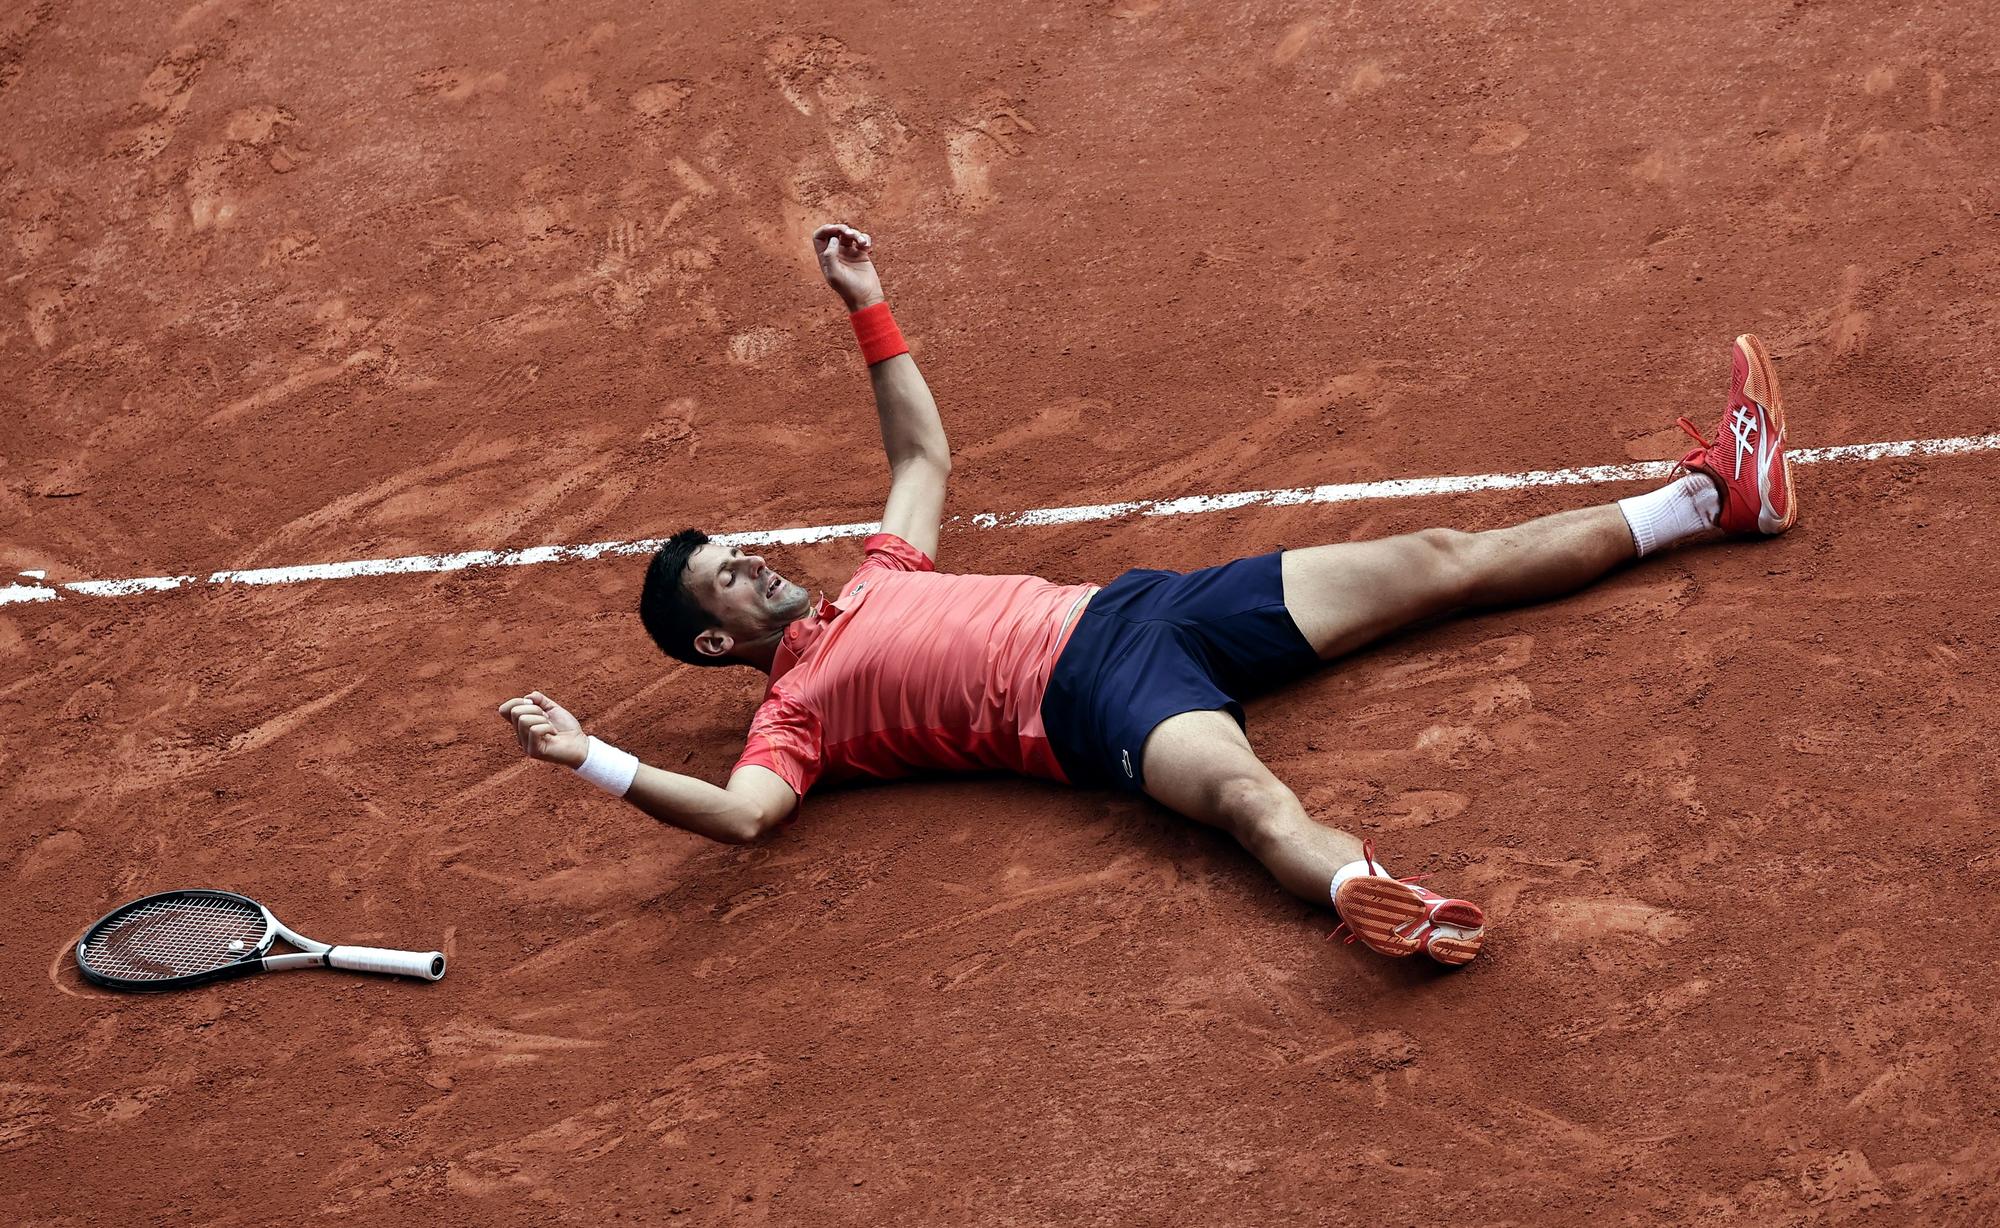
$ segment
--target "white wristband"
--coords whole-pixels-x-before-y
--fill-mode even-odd
[[[574,769],[580,776],[615,796],[622,798],[629,790],[636,776],[640,762],[637,757],[594,737],[589,737],[586,760]]]

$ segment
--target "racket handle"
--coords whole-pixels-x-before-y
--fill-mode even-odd
[[[440,951],[420,952],[345,945],[331,947],[324,955],[325,962],[332,967],[349,970],[406,976],[435,982],[443,977],[445,969],[445,957]]]

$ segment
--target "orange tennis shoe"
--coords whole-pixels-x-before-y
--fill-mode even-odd
[[[1796,520],[1798,508],[1790,463],[1785,453],[1786,427],[1780,389],[1766,350],[1756,335],[1738,335],[1732,347],[1732,374],[1728,407],[1713,437],[1704,437],[1685,416],[1677,424],[1700,444],[1679,462],[1684,469],[1705,473],[1717,483],[1721,498],[1718,527],[1728,532],[1775,535],[1789,529]]]
[[[1443,897],[1417,884],[1414,879],[1399,880],[1380,873],[1372,855],[1372,844],[1364,844],[1364,857],[1372,872],[1347,879],[1331,895],[1341,923],[1329,938],[1345,932],[1348,943],[1358,939],[1370,949],[1395,958],[1422,951],[1442,963],[1455,966],[1465,964],[1477,955],[1484,938],[1484,913],[1476,904],[1460,899]]]

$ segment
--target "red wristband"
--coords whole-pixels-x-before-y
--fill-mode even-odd
[[[867,364],[872,366],[909,350],[886,302],[881,302],[850,314],[850,321]]]

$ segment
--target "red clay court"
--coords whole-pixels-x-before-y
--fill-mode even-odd
[[[1241,5],[1135,0],[1049,6],[508,4],[20,1],[0,16],[0,730],[0,976],[0,1218],[14,1224],[1989,1224],[2000,1220],[1994,721],[2000,155],[1996,6],[1918,3]],[[761,691],[750,677],[667,662],[639,627],[639,556],[247,585],[214,572],[870,521],[887,485],[865,375],[805,238],[831,219],[862,224],[949,429],[957,461],[940,566],[1078,581],[1440,524],[1483,528],[1644,488],[1619,482],[1030,524],[1021,510],[1670,459],[1722,406],[1729,337],[1756,331],[1776,355],[1799,448],[1956,439],[1958,446],[1801,466],[1801,525],[1779,541],[1683,549],[1557,604],[1432,627],[1374,649],[1251,709],[1251,740],[1315,813],[1374,837],[1400,873],[1435,871],[1494,918],[1484,955],[1456,974],[1322,942],[1335,919],[1292,900],[1231,842],[1148,803],[1007,778],[818,792],[771,843],[710,846],[519,756],[493,705],[540,686],[649,763],[720,780]],[[84,985],[68,944],[120,900],[194,884],[252,893],[309,934],[450,954],[436,986],[315,971],[143,998]],[[855,538],[777,549],[781,571],[837,585],[859,556]],[[188,576],[147,591],[86,582]]]

